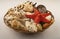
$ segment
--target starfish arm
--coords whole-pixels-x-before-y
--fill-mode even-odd
[[[39,23],[41,21],[40,14],[38,14],[35,18],[34,22],[35,20],[35,23]]]
[[[43,19],[43,22],[45,22],[49,23],[50,21],[46,19]]]
[[[35,15],[34,17],[34,13],[33,15],[25,15],[27,18],[34,19]]]
[[[41,15],[45,16],[44,17],[51,15],[50,13],[45,13]]]
[[[24,15],[28,18],[33,18],[33,15]]]
[[[41,18],[42,23],[43,22],[45,22],[49,23],[51,21],[47,20],[43,15]]]

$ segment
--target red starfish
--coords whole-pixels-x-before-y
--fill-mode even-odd
[[[34,14],[30,15],[27,15],[26,13],[26,17],[29,18],[33,19],[35,23],[40,23],[41,21],[44,22],[51,22],[44,17],[46,17],[51,14],[49,13],[40,13],[35,7],[34,9]]]

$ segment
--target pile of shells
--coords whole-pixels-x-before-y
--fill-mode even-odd
[[[35,7],[36,3],[34,5],[32,2],[28,1],[23,4],[21,4],[13,8],[10,8],[6,14],[4,16],[4,21],[6,25],[19,32],[24,32],[33,33],[42,31],[49,27],[54,21],[54,17],[50,11],[46,9],[47,8],[43,5],[39,5],[36,7]],[[29,14],[27,15],[31,14],[29,15],[34,14],[34,12],[33,8],[36,8],[42,13],[50,13],[51,15],[47,17],[46,18],[52,21],[49,23],[41,22],[37,24],[34,22],[35,21],[31,19],[26,17],[25,14]]]

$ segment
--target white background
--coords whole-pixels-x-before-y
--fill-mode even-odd
[[[58,0],[29,0],[35,3],[36,1],[38,4],[42,4],[46,6],[48,10],[50,10],[54,16],[55,17],[55,21],[53,25],[50,26],[52,27],[50,27],[43,32],[34,34],[25,34],[16,32],[12,29],[6,26],[3,19],[4,16],[8,10],[10,8],[25,2],[26,1],[28,0],[0,0],[0,39],[60,39],[60,1]]]

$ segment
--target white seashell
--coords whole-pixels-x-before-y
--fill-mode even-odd
[[[34,5],[30,4],[30,2],[28,2],[24,4],[24,8],[22,9],[25,11],[29,11],[27,12],[33,11],[33,6]]]
[[[11,16],[6,15],[8,16],[4,16],[6,17],[4,18],[8,20],[13,18],[11,14]]]
[[[45,18],[50,21],[51,19],[51,15],[50,15]]]
[[[26,21],[26,27],[28,31],[33,32],[37,32],[37,29],[36,24],[28,21]]]
[[[42,31],[42,27],[41,24],[37,24],[37,26],[38,30]]]

